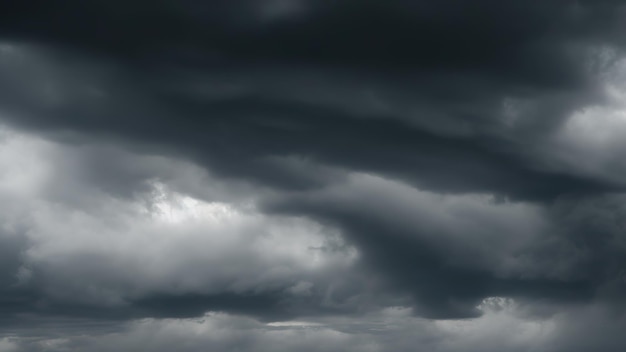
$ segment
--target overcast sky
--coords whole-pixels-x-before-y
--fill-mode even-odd
[[[626,0],[15,0],[0,3],[0,352],[234,351],[467,352],[623,352],[626,345]]]

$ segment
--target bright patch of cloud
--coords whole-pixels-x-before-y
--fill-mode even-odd
[[[111,171],[123,179],[135,176],[136,189],[123,196],[108,192],[99,182],[98,176],[78,168],[71,159],[91,150],[86,146],[64,146],[15,132],[5,132],[0,150],[0,178],[1,222],[4,227],[23,228],[29,244],[22,256],[22,265],[15,274],[16,282],[23,285],[33,282],[42,284],[47,293],[58,299],[92,304],[119,305],[129,300],[156,293],[179,294],[191,293],[206,294],[271,290],[293,288],[294,294],[300,295],[313,288],[318,277],[346,269],[356,261],[356,250],[338,251],[319,250],[330,242],[342,241],[338,232],[304,218],[262,215],[249,203],[204,200],[182,192],[178,186],[178,178],[198,177],[192,165],[165,159],[164,165],[178,165],[177,171],[163,170],[161,175],[146,172],[146,178],[136,177],[138,170],[126,168],[125,164],[115,165],[118,169]],[[118,152],[125,159],[137,161],[128,165],[143,165],[159,172],[159,166],[138,157]],[[305,279],[310,284],[306,287],[296,284]],[[94,152],[91,157],[103,157]],[[103,159],[100,163],[111,163]]]

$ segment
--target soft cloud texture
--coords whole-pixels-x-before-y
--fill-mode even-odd
[[[0,351],[214,350],[219,351],[409,351],[420,349],[444,352],[491,351],[623,351],[625,273],[624,202],[624,64],[625,3],[621,0],[477,1],[338,0],[123,1],[29,0],[0,5],[0,271]]]

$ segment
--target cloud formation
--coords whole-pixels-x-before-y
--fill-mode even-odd
[[[421,344],[434,351],[547,351],[620,350],[625,291],[624,184],[626,65],[624,50],[626,3],[620,0],[476,1],[339,0],[124,1],[32,0],[0,5],[0,267],[0,351],[149,350],[293,350],[405,351]],[[579,320],[595,321],[599,329],[584,329]]]

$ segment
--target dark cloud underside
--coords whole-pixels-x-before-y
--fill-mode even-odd
[[[178,0],[27,0],[0,3],[0,121],[28,137],[3,137],[0,164],[30,177],[0,172],[0,222],[0,327],[48,317],[126,322],[147,318],[202,318],[207,311],[254,317],[264,322],[303,318],[320,319],[368,319],[395,306],[410,307],[412,314],[394,316],[407,326],[411,315],[432,319],[502,319],[508,308],[484,310],[485,298],[510,297],[518,304],[516,314],[551,318],[559,327],[553,336],[580,328],[564,321],[571,315],[624,323],[603,313],[599,307],[623,308],[624,281],[623,195],[626,175],[624,132],[626,2],[617,0],[478,0],[408,1],[340,0]],[[247,334],[254,324],[229,321]],[[170,215],[155,219],[154,211],[166,206]],[[568,345],[559,339],[548,351],[560,351]],[[205,208],[203,215],[176,215],[179,208],[190,213]],[[622,340],[607,338],[606,352]],[[461,351],[447,345],[439,351]],[[220,323],[232,318],[206,318]]]

